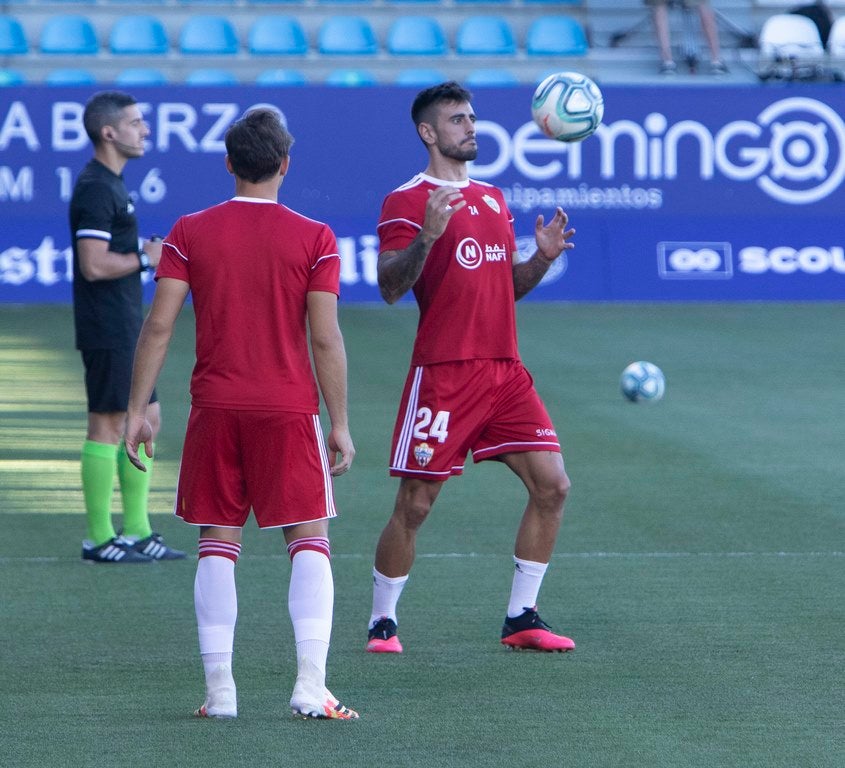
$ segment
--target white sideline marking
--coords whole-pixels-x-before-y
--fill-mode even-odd
[[[741,558],[770,557],[775,558],[828,557],[836,558],[844,556],[845,552],[839,551],[823,552],[819,551],[805,552],[764,552],[740,551],[738,552],[590,552],[558,553],[553,555],[553,559],[666,559],[693,558]],[[415,559],[503,559],[511,557],[505,554],[483,553],[418,553]],[[52,556],[14,557],[0,556],[0,565],[28,563],[29,564],[66,562],[72,560],[82,560],[77,556]],[[371,559],[373,554],[349,553],[332,553],[332,559],[347,560]],[[287,560],[289,556],[285,553],[250,556],[247,552],[243,557],[255,560]],[[197,559],[189,554],[188,559]]]

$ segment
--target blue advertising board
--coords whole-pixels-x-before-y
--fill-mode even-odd
[[[485,88],[475,92],[479,154],[470,175],[503,188],[514,218],[520,253],[531,255],[536,216],[549,218],[560,205],[576,229],[575,248],[557,263],[529,299],[578,301],[819,300],[845,299],[845,227],[842,214],[845,197],[845,89],[835,84],[798,84],[793,86],[605,87],[605,118],[597,133],[580,143],[566,144],[546,139],[531,121],[529,87]],[[234,185],[224,166],[223,134],[230,123],[250,107],[267,103],[281,110],[295,139],[290,172],[281,190],[280,201],[311,217],[328,222],[337,235],[342,255],[342,301],[380,301],[375,274],[378,245],[376,226],[383,196],[424,168],[427,157],[408,116],[414,88],[241,88],[159,87],[133,89],[152,130],[147,155],[128,164],[123,175],[134,195],[142,234],[165,234],[177,217],[231,197]],[[92,153],[80,119],[91,88],[0,88],[0,302],[70,302],[71,262],[67,207],[74,180]]]

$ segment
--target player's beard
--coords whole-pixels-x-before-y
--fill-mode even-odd
[[[439,149],[441,154],[445,157],[465,162],[473,161],[477,158],[478,150],[477,145],[473,146],[466,146],[461,144],[457,145],[440,145]]]

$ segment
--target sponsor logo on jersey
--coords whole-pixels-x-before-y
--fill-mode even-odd
[[[484,258],[484,252],[478,242],[473,238],[469,237],[464,239],[458,244],[456,252],[456,257],[459,264],[467,269],[473,270],[479,267]]]
[[[428,465],[432,458],[435,450],[426,442],[423,442],[414,447],[414,456],[419,466],[424,468]]]
[[[485,246],[485,257],[486,261],[491,261],[495,262],[508,260],[507,251],[504,244],[497,244],[489,245],[489,244]]]

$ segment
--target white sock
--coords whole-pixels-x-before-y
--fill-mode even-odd
[[[515,569],[512,583],[512,587],[507,612],[507,617],[514,618],[522,614],[526,610],[536,607],[539,592],[548,564],[520,559],[514,556]]]
[[[213,673],[218,673],[222,670],[228,670],[230,677],[231,675],[232,661],[233,653],[207,653],[201,655],[206,679],[207,681]]]
[[[325,553],[307,549],[297,549],[293,553],[288,600],[288,608],[294,631],[298,668],[315,669],[324,679],[332,626],[334,590],[330,560]]]
[[[213,655],[219,658],[228,656],[228,662],[231,667],[235,625],[237,618],[237,598],[234,572],[235,562],[227,557],[217,556],[203,556],[198,559],[194,588],[194,598],[200,651],[204,662],[207,655]],[[216,661],[212,665],[217,666],[222,662]]]
[[[373,592],[372,611],[369,624],[370,629],[382,618],[386,617],[397,623],[397,604],[409,576],[391,577],[385,576],[373,568]]]

